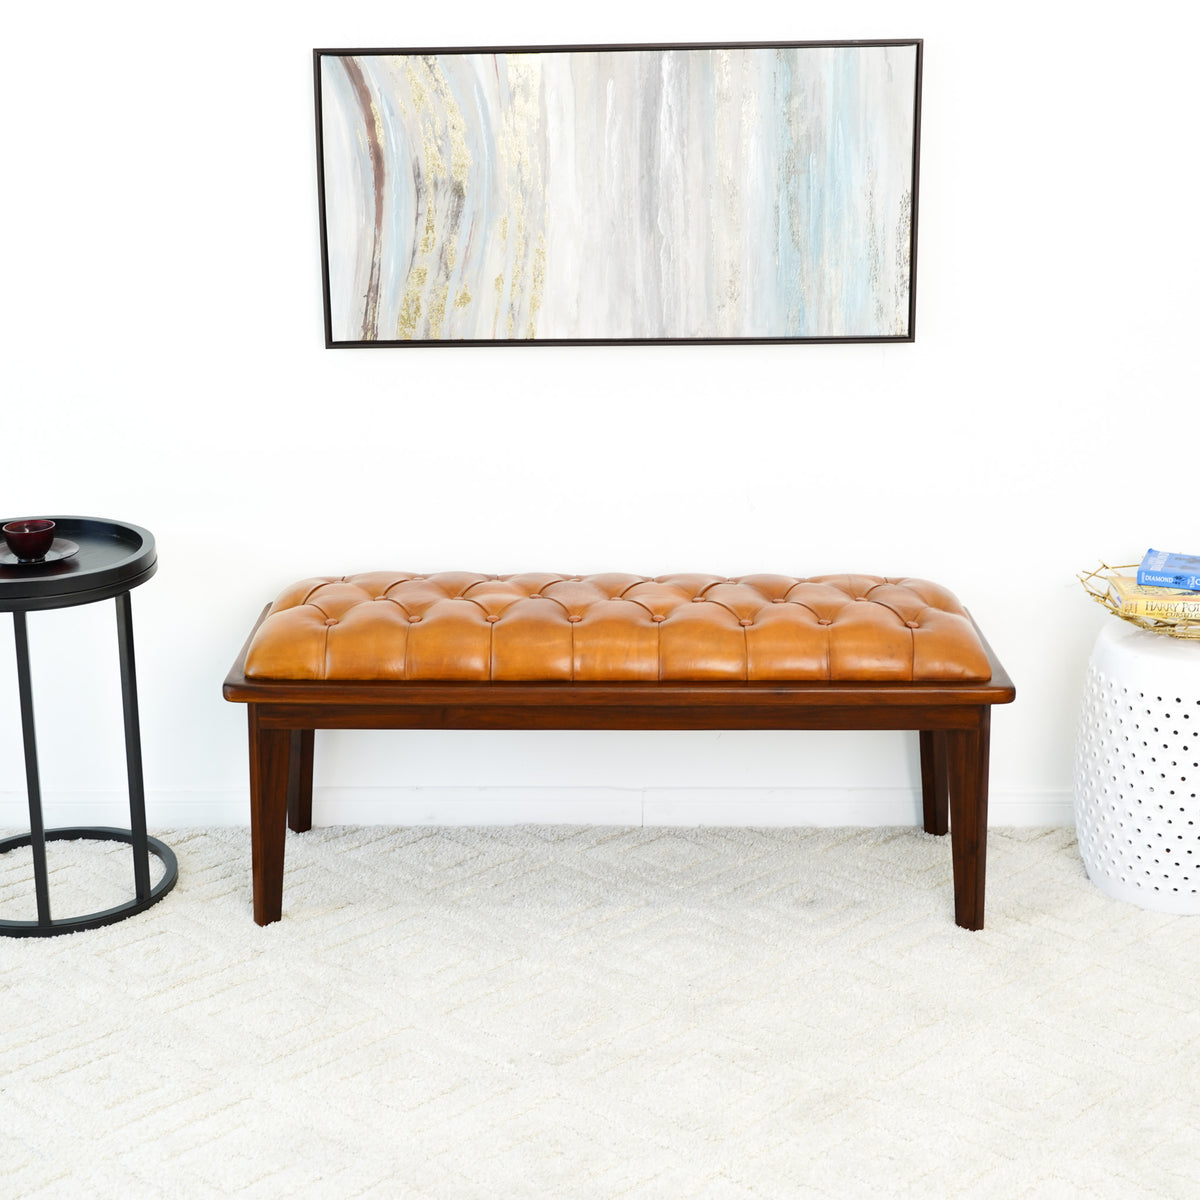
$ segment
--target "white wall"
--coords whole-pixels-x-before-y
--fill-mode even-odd
[[[646,7],[645,3],[416,6],[361,0],[332,3],[66,3],[3,7],[3,401],[0,506],[7,514],[84,513],[145,524],[158,538],[160,573],[134,594],[150,821],[157,828],[247,819],[243,708],[222,702],[219,685],[261,605],[295,577],[375,568],[666,572],[671,570],[906,573],[944,581],[971,607],[1019,686],[1018,703],[994,714],[993,822],[1067,821],[1075,711],[1089,647],[1105,616],[1073,581],[1077,569],[1138,558],[1148,545],[1195,550],[1196,276],[1192,8],[1177,4],[1171,28],[1119,5],[825,3]],[[312,47],[748,40],[913,36],[926,39],[916,344],[896,346],[671,347],[330,351],[322,349],[310,55]],[[329,734],[318,740],[318,820],[908,821],[917,819],[915,751],[900,734]],[[48,821],[120,822],[123,778],[112,605],[30,616]],[[24,793],[10,635],[0,637],[0,824],[22,826]],[[1155,464],[1152,512],[1121,498],[1141,462]]]

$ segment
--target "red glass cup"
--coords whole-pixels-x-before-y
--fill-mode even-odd
[[[43,519],[27,519],[10,522],[2,527],[4,538],[11,552],[22,562],[34,562],[42,560],[52,547],[56,525],[54,521]]]

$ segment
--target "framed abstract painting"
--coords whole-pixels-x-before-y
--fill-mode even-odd
[[[326,344],[332,347],[489,344],[617,344],[679,342],[905,342],[914,338],[922,45],[921,40],[812,43],[314,51],[319,191]]]

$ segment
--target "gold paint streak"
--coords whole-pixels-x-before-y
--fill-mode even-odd
[[[411,56],[407,56],[403,59],[414,103],[418,109],[426,107],[426,95],[417,71],[415,64],[421,60],[414,60]]]
[[[445,133],[450,149],[450,174],[455,183],[465,188],[467,182],[472,161],[466,138],[466,124],[439,62],[436,74],[431,71],[431,82],[444,106],[446,115],[446,128]]]
[[[499,228],[506,262],[510,276],[505,315],[506,336],[511,340],[518,335],[518,323],[523,320],[523,301],[529,268],[526,209],[527,202],[537,189],[535,156],[531,152],[531,143],[539,123],[538,100],[540,68],[529,56],[511,55],[505,58],[509,88],[509,102],[499,134],[498,146],[507,177],[507,211],[502,215]]]
[[[429,122],[421,122],[421,133],[424,150],[424,158],[423,162],[427,175],[432,179],[437,181],[444,180],[447,175],[446,165],[442,156],[438,139],[435,131]]]
[[[497,325],[499,317],[499,312],[503,302],[504,282],[504,277],[502,273],[496,276],[494,282],[494,287],[496,294],[496,304],[492,311],[492,334],[495,338]]]
[[[515,305],[518,294],[524,291],[524,282],[527,271],[525,266],[526,246],[526,240],[524,234],[524,221],[523,216],[518,219],[518,226],[514,249],[514,258],[518,266],[519,275],[516,286],[510,294],[511,300]],[[518,206],[523,207],[523,202],[518,197]]]
[[[532,289],[530,297],[530,318],[531,322],[530,337],[534,336],[532,325],[532,320],[540,308],[543,299],[547,258],[545,235],[541,233],[534,255]]]
[[[443,330],[447,298],[449,286],[447,282],[439,282],[432,290],[429,305],[429,334],[431,338],[441,338]]]
[[[452,139],[451,150],[451,171],[453,179],[465,189],[472,161],[469,149],[464,135],[465,125],[460,121],[451,124],[450,133]]]
[[[467,142],[467,127],[441,64],[435,57],[406,56],[396,64],[403,67],[420,137],[420,178],[425,213],[416,239],[415,252],[398,315],[398,337],[407,339],[426,334],[432,338],[444,337],[452,274],[460,260],[459,227],[463,202],[470,180],[472,158]],[[453,306],[462,309],[472,303],[469,291],[462,285]]]
[[[405,56],[388,56],[386,62],[393,73],[398,74],[403,70],[406,64]],[[407,117],[409,110],[400,91],[393,86],[392,97],[400,113]]]
[[[493,268],[494,298],[488,297],[494,337],[531,338],[534,318],[544,299],[546,260],[543,246],[546,221],[546,199],[541,154],[546,135],[543,87],[543,62],[536,54],[509,54],[497,59],[507,87],[507,102],[499,115],[495,131],[496,154],[504,199],[502,210],[493,213],[485,236]]]
[[[397,321],[397,335],[399,340],[412,340],[416,335],[418,323],[422,314],[421,293],[427,280],[428,272],[425,267],[415,267],[409,274]]]
[[[423,59],[409,57],[405,61],[405,69],[414,103],[420,118],[419,124],[423,150],[422,169],[427,178],[435,181],[446,178],[447,172],[435,126],[438,118],[430,93],[437,91],[437,82],[434,78],[427,62]]]
[[[426,255],[431,254],[436,247],[437,239],[437,227],[434,206],[432,202],[427,204],[425,226],[419,246],[421,254]]]

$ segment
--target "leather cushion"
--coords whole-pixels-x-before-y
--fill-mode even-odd
[[[617,573],[574,577],[545,573],[499,576],[465,573],[413,574],[377,571],[338,578],[310,578],[288,587],[274,603],[249,645],[244,675],[257,679],[440,681],[720,681],[984,681],[991,668],[975,629],[956,598],[941,586],[922,580],[833,574],[805,579],[766,574],[730,579],[698,573],[648,578]]]

